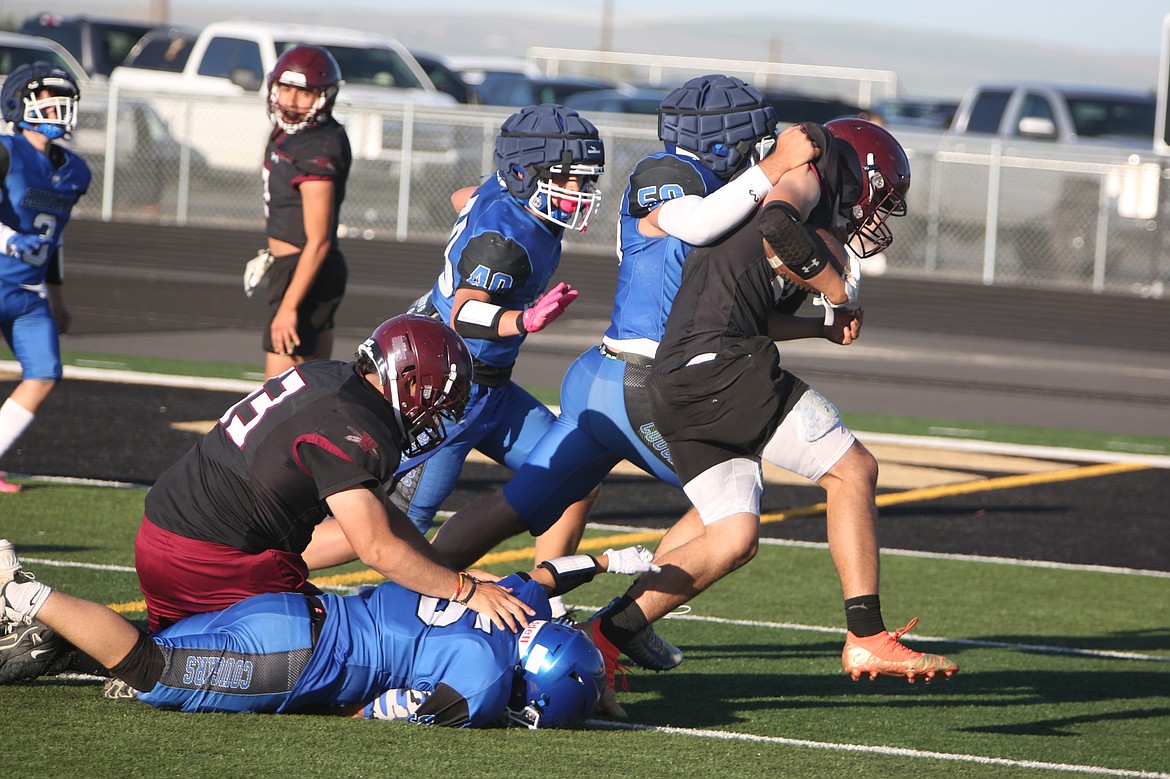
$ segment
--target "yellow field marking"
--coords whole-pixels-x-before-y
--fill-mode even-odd
[[[875,499],[878,507],[925,501],[966,494],[1069,481],[1150,469],[1152,466],[1139,463],[1107,463],[1048,472],[1007,476],[879,495]],[[657,541],[666,531],[649,530],[641,532],[582,539],[579,551],[601,550]],[[371,570],[315,578],[311,581],[319,586],[352,586],[384,582],[384,577]],[[825,512],[827,503],[822,502],[761,515],[761,523],[774,523],[793,518],[819,515]],[[475,568],[533,559],[534,548],[529,547],[490,553],[476,562]],[[110,608],[122,614],[145,612],[145,601],[134,601],[120,604],[110,604]]]
[[[1153,467],[1140,463],[1108,463],[1041,473],[1025,474],[991,478],[940,486],[908,490],[902,492],[882,494],[876,497],[876,506],[880,507],[931,500],[959,495],[1083,479],[1149,469]],[[827,505],[822,502],[779,512],[761,515],[761,522],[777,522],[792,518],[824,514]]]
[[[107,604],[109,608],[120,614],[146,613],[146,604],[144,600]]]
[[[636,533],[630,533],[583,539],[577,549],[582,552],[629,546],[635,544],[656,541],[664,535],[665,531],[652,530]],[[372,570],[367,570],[316,578],[311,581],[319,586],[352,586],[383,581],[384,577]],[[534,548],[530,546],[516,549],[490,553],[477,561],[474,567],[479,568],[512,562],[533,560]]]

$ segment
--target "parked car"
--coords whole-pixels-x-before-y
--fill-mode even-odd
[[[655,115],[663,98],[671,91],[667,89],[619,87],[615,89],[593,90],[575,93],[565,98],[564,105],[580,112],[613,112],[629,114],[644,114]]]
[[[199,34],[198,28],[172,27],[157,27],[144,34],[134,46],[123,62],[123,66],[177,73],[183,70],[191,53],[193,45]]]
[[[521,106],[543,103],[563,103],[569,96],[579,92],[613,88],[617,85],[596,79],[535,77],[513,72],[486,72],[482,82],[474,88],[479,102],[486,105]]]
[[[200,30],[192,43],[184,33],[160,34],[157,50],[172,44],[179,53],[165,68],[142,62],[148,43],[135,55],[134,64],[116,67],[110,82],[125,92],[147,96],[184,142],[199,150],[213,168],[252,175],[261,164],[261,151],[271,128],[264,101],[265,80],[281,53],[297,43],[309,43],[329,49],[339,65],[344,82],[334,114],[348,130],[355,160],[372,160],[400,166],[403,121],[396,117],[407,103],[434,107],[456,105],[455,98],[436,89],[409,51],[396,40],[362,30],[254,21],[228,21],[212,23]],[[456,153],[445,134],[439,131],[420,134],[411,156],[414,167],[449,165]],[[181,59],[181,69],[170,70]]]
[[[19,29],[21,33],[43,37],[55,41],[70,53],[89,77],[101,80],[108,78],[114,67],[120,65],[139,39],[151,29],[151,25],[131,20],[98,17],[86,15],[66,16],[48,13],[43,13],[26,18]]]
[[[118,174],[115,178],[117,194],[135,205],[155,205],[161,198],[166,177],[177,173],[181,149],[167,125],[149,104],[136,101],[123,105],[116,119]],[[39,61],[48,61],[71,73],[81,92],[76,128],[66,144],[84,158],[94,172],[101,173],[105,167],[108,109],[104,84],[91,78],[73,56],[53,40],[17,33],[0,32],[0,83],[17,67]],[[191,150],[192,163],[197,167],[203,164],[197,151]]]
[[[460,103],[466,104],[474,101],[474,97],[468,86],[460,75],[440,58],[436,56],[416,52],[412,52],[416,60],[426,73],[428,77],[437,89],[452,96]]]
[[[899,98],[878,102],[866,112],[890,127],[907,127],[930,128],[945,130],[949,128],[959,105],[959,100],[946,100],[927,98]]]
[[[858,106],[837,98],[816,96],[792,91],[774,90],[762,90],[768,102],[773,106],[779,120],[783,123],[807,122],[822,123],[838,118],[858,115],[863,110]]]
[[[960,101],[953,126],[947,137],[958,139],[998,136],[1005,139],[1021,139],[1046,143],[1124,148],[1149,154],[1152,149],[1157,101],[1153,93],[1138,89],[1045,82],[1019,81],[984,83],[973,85]]]
[[[18,33],[0,32],[0,76],[6,77],[11,71],[20,66],[38,61],[47,61],[70,72],[82,87],[88,86],[89,80],[83,67],[69,52],[55,42],[45,38]]]

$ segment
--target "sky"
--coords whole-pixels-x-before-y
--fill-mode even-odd
[[[395,36],[411,47],[439,54],[509,54],[522,57],[530,45],[596,49],[603,43],[603,18],[610,13],[610,49],[655,54],[685,54],[748,59],[773,59],[804,64],[829,64],[897,70],[903,88],[911,92],[956,92],[983,77],[1059,78],[1154,88],[1165,19],[1170,7],[1166,0],[963,0],[838,0],[819,4],[778,0],[581,0],[570,4],[536,0],[252,0],[104,0],[100,4],[102,14],[150,20],[168,8],[171,22],[198,25],[222,18],[247,17],[357,27]],[[94,12],[97,0],[0,0],[0,19],[19,18],[47,7],[60,12]]]

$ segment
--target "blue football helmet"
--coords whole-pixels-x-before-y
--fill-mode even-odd
[[[513,196],[523,202],[549,221],[577,231],[584,231],[601,199],[596,180],[604,171],[604,146],[594,125],[574,111],[555,104],[540,104],[526,107],[506,119],[496,140],[494,160],[498,175]],[[578,189],[572,189],[553,182],[553,175],[577,177]]]
[[[659,137],[668,146],[687,151],[695,155],[720,178],[726,180],[742,168],[765,155],[776,138],[777,114],[758,89],[736,77],[712,74],[691,79],[663,99],[658,110]]]
[[[584,633],[563,622],[538,620],[530,623],[518,638],[519,660],[517,671],[518,678],[508,709],[508,718],[511,723],[525,726],[530,729],[564,727],[593,713],[604,687],[605,669],[602,655]]]
[[[45,60],[19,66],[10,73],[0,89],[0,105],[4,119],[23,129],[37,132],[53,140],[69,137],[75,127],[77,116],[77,107],[80,91],[73,76],[67,71]],[[41,97],[39,93],[46,90],[51,94],[47,97]]]

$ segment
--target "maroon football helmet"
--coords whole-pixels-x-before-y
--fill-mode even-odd
[[[447,435],[447,424],[457,424],[462,420],[469,397],[473,373],[472,356],[462,337],[445,324],[429,317],[407,314],[384,321],[358,349],[357,356],[370,362],[380,380],[384,397],[394,410],[401,430],[405,437],[403,455],[413,456],[427,452],[442,443]]]
[[[858,198],[846,212],[849,218],[849,247],[860,257],[868,257],[883,251],[892,243],[893,237],[887,221],[890,217],[904,216],[906,212],[905,196],[910,185],[910,164],[902,146],[887,130],[871,122],[856,118],[846,118],[828,121],[824,126],[833,136],[847,144],[856,152],[862,171]]]
[[[268,112],[272,121],[287,133],[292,134],[329,119],[342,77],[339,66],[330,51],[318,46],[302,44],[286,50],[278,59],[267,79],[267,98]],[[310,110],[303,115],[281,109],[278,102],[278,87],[284,85],[315,92],[319,95]]]

